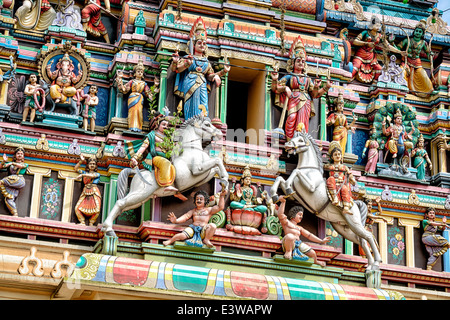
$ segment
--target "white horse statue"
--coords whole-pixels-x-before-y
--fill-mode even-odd
[[[178,141],[181,145],[181,153],[177,156],[173,156],[173,164],[175,168],[176,174],[174,185],[180,192],[202,185],[210,180],[217,174],[221,180],[222,188],[228,188],[228,174],[221,159],[219,158],[211,158],[208,154],[202,147],[203,142],[211,141],[214,138],[221,138],[222,132],[213,126],[209,117],[197,116],[184,122],[179,129],[176,130],[174,140]],[[117,184],[118,190],[118,199],[116,203],[103,224],[102,230],[106,235],[116,237],[115,233],[112,228],[113,222],[122,212],[139,207],[152,197],[162,197],[174,195],[175,191],[164,191],[165,187],[160,187],[156,181],[154,173],[147,170],[143,170],[126,168],[119,173]],[[128,178],[131,173],[135,173],[130,185],[130,189],[127,195]]]
[[[323,168],[322,155],[317,145],[313,139],[308,133],[302,132],[298,132],[294,138],[285,144],[285,148],[288,154],[298,154],[298,164],[287,180],[280,176],[275,181],[270,191],[270,195],[275,203],[278,199],[277,191],[280,186],[286,195],[292,195],[295,199],[309,211],[317,215],[318,217],[330,222],[334,229],[345,238],[355,243],[360,245],[363,249],[368,259],[368,266],[366,269],[367,287],[380,287],[381,275],[379,268],[381,257],[376,242],[371,232],[367,231],[364,227],[367,215],[367,206],[363,201],[357,200],[350,210],[352,214],[343,214],[342,209],[332,204],[327,193],[326,181],[323,176]],[[373,256],[370,250],[368,244],[372,250]]]

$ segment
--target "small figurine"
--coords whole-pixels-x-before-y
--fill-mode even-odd
[[[99,216],[102,202],[102,197],[97,185],[100,179],[100,175],[97,171],[97,158],[94,156],[89,158],[86,163],[86,170],[79,169],[80,165],[85,161],[84,155],[80,154],[80,161],[75,165],[74,169],[79,175],[75,180],[82,179],[84,186],[82,192],[78,201],[75,206],[75,212],[80,224],[85,225],[85,218],[89,218],[89,226],[93,226]]]
[[[442,219],[442,223],[436,222],[435,219],[436,214],[434,208],[429,207],[425,213],[424,218],[422,221],[422,225],[424,232],[422,236],[422,241],[424,244],[429,255],[429,258],[427,262],[427,270],[431,270],[437,261],[437,259],[441,256],[447,251],[449,247],[449,243],[447,239],[437,233],[438,231],[442,231],[450,227],[446,223],[447,220],[445,216]]]
[[[102,9],[106,11],[106,12],[110,12],[110,0],[103,0],[105,5],[105,9],[101,8],[101,4],[100,0],[85,0],[85,6],[81,12],[81,21],[83,26],[83,30],[95,37],[99,37],[103,36],[105,42],[109,44],[110,42],[109,36],[106,28],[103,23],[101,19],[101,13]]]
[[[365,229],[373,234],[373,225],[375,222],[375,220],[382,220],[387,223],[388,221],[387,219],[381,216],[382,212],[381,201],[381,197],[378,197],[374,200],[377,204],[378,214],[372,214],[373,203],[371,199],[367,199],[366,201],[367,209],[368,214],[367,215],[365,225]],[[359,252],[362,257],[365,257],[365,254],[361,246],[359,248]],[[378,242],[377,246],[379,250]],[[376,241],[375,238],[374,236],[374,240]]]
[[[374,136],[375,130],[376,129],[372,128],[371,133],[371,139],[367,140],[364,148],[362,154],[362,158],[364,159],[366,155],[367,149],[369,150],[367,156],[367,162],[365,168],[365,172],[368,174],[375,174],[377,166],[378,158],[378,152],[379,144],[375,138]]]
[[[231,209],[240,209],[250,211],[257,211],[263,214],[267,211],[268,207],[257,202],[262,202],[262,198],[257,198],[257,190],[255,186],[251,185],[252,180],[252,176],[250,170],[248,166],[246,166],[241,177],[243,185],[239,184],[235,184],[236,180],[233,177],[233,187],[230,191],[230,199],[232,200],[230,204]]]
[[[194,198],[195,209],[189,211],[180,217],[178,219],[173,212],[169,212],[168,220],[175,224],[180,224],[192,219],[193,223],[182,232],[175,235],[170,239],[163,242],[164,246],[170,245],[176,241],[181,241],[189,239],[186,243],[190,245],[202,247],[204,243],[207,247],[214,248],[214,246],[210,241],[214,234],[217,226],[213,223],[208,223],[212,215],[224,209],[225,203],[224,198],[227,192],[226,188],[223,188],[221,192],[218,205],[211,207],[206,207],[207,201],[209,201],[209,197],[207,193],[201,190],[195,193]]]
[[[98,89],[96,85],[91,85],[89,89],[89,93],[88,95],[85,99],[84,108],[82,113],[83,119],[83,127],[86,132],[88,129],[88,121],[90,125],[90,131],[93,132],[95,131],[96,109],[97,104],[98,106],[99,100],[99,99],[97,95],[98,91]]]
[[[45,101],[42,94],[43,90],[37,90],[41,88],[37,81],[37,77],[34,73],[29,76],[29,82],[26,86],[24,92],[26,96],[25,101],[22,121],[26,121],[28,114],[31,108],[30,118],[30,122],[34,122],[37,107],[41,107],[39,105],[40,100]]]
[[[384,135],[389,136],[389,138],[386,144],[386,149],[385,162],[388,155],[391,155],[395,165],[402,165],[402,158],[407,154],[409,149],[412,149],[414,143],[406,140],[413,140],[412,135],[416,128],[413,125],[410,133],[406,133],[405,127],[402,122],[402,118],[403,116],[401,110],[397,109],[396,113],[394,115],[394,122],[386,129],[386,121],[387,120],[383,119],[382,124],[382,130]]]
[[[334,125],[333,134],[333,141],[339,142],[342,152],[345,152],[346,148],[348,134],[348,130],[351,129],[353,133],[355,129],[353,126],[357,120],[357,116],[353,114],[353,120],[350,125],[348,125],[347,118],[343,112],[344,110],[344,101],[342,92],[339,92],[338,97],[336,104],[336,110],[327,118],[326,122],[327,126]]]
[[[275,105],[283,108],[282,119],[280,119],[280,125],[284,121],[283,116],[284,112],[287,112],[285,128],[285,134],[288,139],[292,139],[299,124],[303,122],[304,131],[308,132],[309,126],[309,119],[315,115],[314,104],[312,100],[320,97],[328,91],[331,86],[330,80],[321,88],[321,79],[315,79],[313,83],[306,73],[306,62],[307,58],[306,51],[300,36],[294,41],[291,47],[287,69],[289,73],[278,81],[278,71],[272,72],[272,89],[276,94]]]
[[[350,184],[356,185],[356,180],[348,167],[343,164],[342,152],[339,143],[336,141],[332,141],[329,146],[328,154],[330,159],[331,164],[324,164],[324,169],[329,171],[329,176],[327,179],[326,183],[330,199],[335,206],[341,206],[342,204],[343,209],[342,213],[347,214],[352,214],[350,210],[353,205],[353,203]]]
[[[221,71],[215,73],[207,58],[207,33],[203,20],[200,16],[192,26],[190,34],[189,47],[189,55],[182,58],[181,59],[176,51],[172,56],[172,61],[171,68],[176,74],[174,93],[182,99],[184,103],[184,118],[187,120],[197,115],[203,114],[204,116],[208,116],[208,88],[209,82],[214,82],[218,88],[221,83],[221,77],[230,71],[230,65],[225,65]]]
[[[314,263],[323,267],[327,264],[322,261],[318,261],[316,252],[308,245],[300,240],[300,236],[303,236],[309,240],[321,244],[325,244],[332,240],[328,236],[323,239],[321,239],[311,233],[298,225],[301,221],[303,217],[303,208],[300,206],[296,206],[290,209],[287,215],[284,213],[286,200],[282,195],[279,199],[281,203],[278,210],[278,217],[284,232],[284,236],[282,242],[283,249],[285,253],[284,258],[291,260],[291,259],[298,260],[307,260],[307,256],[313,259]]]
[[[8,158],[6,154],[3,155],[3,160],[0,164],[0,169],[6,168],[9,174],[9,175],[4,178],[0,180],[0,190],[4,196],[6,205],[10,212],[14,216],[18,216],[18,213],[15,201],[20,191],[26,184],[24,176],[29,165],[24,162],[24,158],[25,150],[21,147],[17,147],[14,153],[12,162],[7,162]]]
[[[118,88],[121,93],[126,94],[131,90],[127,103],[128,109],[128,126],[129,130],[136,132],[141,132],[144,120],[143,117],[144,95],[150,100],[154,99],[150,88],[144,80],[144,74],[145,68],[142,60],[139,60],[138,64],[133,68],[135,78],[131,80],[124,85],[122,80],[123,75],[122,71],[117,71],[117,82]]]
[[[73,86],[81,80],[83,73],[80,65],[78,65],[78,76],[73,71],[75,68],[73,62],[68,53],[65,53],[63,57],[60,59],[56,65],[56,70],[52,72],[51,67],[53,63],[52,59],[46,67],[46,71],[49,78],[53,81],[50,87],[50,95],[53,100],[55,104],[62,103],[69,103],[70,98],[72,98],[76,95],[77,89]]]
[[[427,152],[424,147],[424,139],[422,134],[421,134],[418,140],[417,147],[412,150],[411,155],[414,158],[413,165],[417,170],[417,179],[421,180],[425,180],[425,171],[426,165],[428,162],[429,169],[432,170],[432,164]]]

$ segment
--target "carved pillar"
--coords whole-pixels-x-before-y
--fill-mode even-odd
[[[393,221],[393,217],[385,217],[388,221],[387,223],[382,220],[377,220],[378,226],[378,241],[379,245],[380,253],[383,263],[387,263],[388,261],[388,255],[387,228],[387,224],[392,225],[394,220]]]
[[[447,251],[443,256],[444,272],[450,272],[450,253],[447,249]],[[442,234],[445,239],[447,239],[447,241],[450,241],[450,233],[448,229],[445,229]]]
[[[446,145],[444,141],[438,141],[437,147],[438,145],[439,161],[439,172],[447,172],[447,168],[446,149]]]
[[[220,119],[222,123],[226,123],[227,111],[227,102],[228,82],[228,73],[222,77],[222,80],[220,92],[220,103],[219,107],[220,111]]]
[[[265,86],[266,84],[265,97],[265,122],[264,129],[268,131],[272,131],[271,107],[272,103],[271,102],[271,90],[272,80],[270,72],[273,70],[270,66],[266,66],[266,81]]]
[[[64,222],[71,222],[72,209],[74,205],[73,200],[73,195],[75,178],[79,175],[77,172],[65,171],[58,171],[58,178],[65,180],[64,189],[63,201],[63,205],[61,221]]]
[[[420,220],[415,220],[402,218],[398,220],[399,227],[400,226],[404,226],[405,228],[405,239],[406,261],[406,266],[409,267],[415,267],[414,241],[414,228],[418,228],[420,225]]]
[[[42,181],[44,176],[49,178],[51,174],[51,169],[37,167],[29,166],[27,170],[27,173],[34,175],[33,184],[31,203],[30,218],[39,218],[40,203],[41,197]]]
[[[160,89],[158,105],[158,111],[162,113],[163,113],[163,110],[166,105],[166,96],[168,91],[167,84],[167,79],[168,69],[170,65],[168,61],[167,60],[163,60],[161,61],[160,62]]]

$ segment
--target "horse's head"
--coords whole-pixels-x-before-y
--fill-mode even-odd
[[[221,138],[222,134],[221,130],[220,130],[213,125],[209,117],[206,117],[201,116],[197,117],[194,117],[193,125],[195,133],[198,135],[202,138],[202,141],[212,141],[210,140]]]
[[[193,139],[204,142],[210,141],[215,138],[216,139],[220,139],[222,135],[221,131],[212,125],[210,118],[199,115],[191,118],[185,121],[180,128],[182,130],[178,134],[181,138],[186,138],[185,134],[188,132],[187,129],[194,134],[197,138],[191,137]]]
[[[289,155],[294,154],[301,153],[307,151],[311,144],[311,137],[305,133],[297,132],[296,133],[292,139],[285,143],[285,149],[286,151]]]

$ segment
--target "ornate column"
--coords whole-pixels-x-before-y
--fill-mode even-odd
[[[75,179],[79,174],[73,171],[58,171],[58,179],[64,179],[64,186],[63,205],[61,221],[64,222],[71,222],[72,209],[74,205],[73,200],[73,194]]]
[[[405,234],[406,266],[409,267],[415,267],[414,241],[414,228],[418,228],[420,225],[420,221],[418,220],[414,220],[410,219],[400,218],[398,221],[399,226],[404,226],[405,228]]]
[[[266,84],[265,97],[265,120],[264,129],[268,131],[272,131],[271,107],[271,91],[272,79],[270,73],[273,69],[271,67],[266,65],[265,70],[266,68],[266,81],[265,86]]]
[[[32,193],[31,203],[30,218],[39,218],[40,203],[41,197],[42,181],[44,176],[49,178],[51,174],[51,169],[38,167],[28,166],[27,173],[34,175]]]
[[[168,61],[169,60],[161,60],[160,63],[160,88],[158,104],[158,111],[162,113],[163,113],[163,110],[166,105],[167,85],[167,77],[168,69],[170,65]]]

